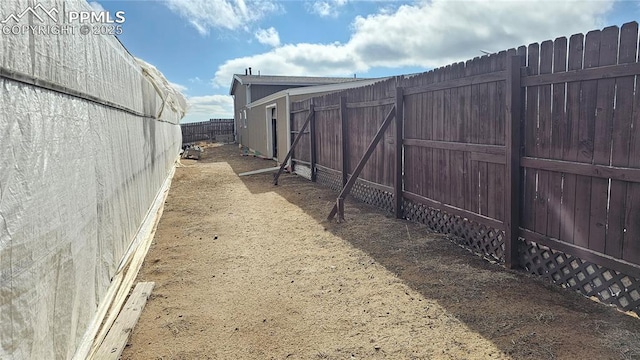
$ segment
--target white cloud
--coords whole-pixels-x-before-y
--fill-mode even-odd
[[[346,4],[348,0],[319,0],[314,2],[311,6],[311,12],[316,14],[322,17],[338,17],[340,8]]]
[[[183,94],[187,92],[188,88],[185,86],[180,84],[174,83],[169,81],[169,84],[175,89]]]
[[[272,27],[268,29],[260,29],[255,32],[255,36],[258,41],[262,44],[268,45],[274,47],[280,46],[280,40],[279,35],[276,29]]]
[[[202,80],[198,77],[197,76],[193,78],[190,78],[187,80],[191,83],[202,83]]]
[[[234,73],[241,73],[244,68],[252,67],[255,74],[259,70],[262,74],[277,75],[291,75],[322,76],[346,74],[351,74],[355,71],[364,71],[369,68],[357,55],[345,49],[349,46],[338,43],[325,45],[317,44],[302,43],[293,45],[286,45],[275,48],[269,52],[252,56],[228,60],[218,68],[213,82],[214,86],[229,86]]]
[[[189,21],[190,24],[202,35],[207,35],[211,29],[225,29],[229,30],[244,29],[248,29],[248,25],[257,21],[267,15],[280,10],[281,6],[275,0],[166,0],[166,4],[170,9]]]
[[[301,75],[337,75],[349,76],[355,72],[365,72],[372,67],[386,67],[393,68],[407,66],[431,68],[469,59],[481,55],[480,49],[497,51],[585,31],[601,27],[603,18],[612,8],[613,0],[593,1],[471,1],[426,0],[409,5],[402,5],[392,11],[388,9],[363,17],[359,16],[353,21],[351,38],[345,43],[319,44],[288,44],[261,54],[228,60],[218,68],[213,83],[219,86],[228,86],[234,73],[238,73],[250,66],[264,74]]]
[[[189,122],[206,121],[212,118],[233,118],[233,99],[231,96],[223,95],[209,95],[205,96],[198,96],[188,97],[187,100],[189,107],[186,115],[181,122]]]

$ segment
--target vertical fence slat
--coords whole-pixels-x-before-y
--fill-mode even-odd
[[[342,167],[342,184],[343,188],[347,182],[349,169],[349,147],[350,139],[348,135],[347,111],[346,104],[346,100],[345,96],[340,96],[339,102],[340,120],[341,128],[342,150],[342,157],[341,161]]]
[[[635,81],[634,76],[616,79],[616,107],[614,115],[612,133],[612,166],[630,166],[630,137],[633,112],[633,97]],[[628,187],[626,182],[611,180],[610,203],[608,219],[608,235],[605,250],[606,254],[618,258],[622,257],[622,247],[625,234],[625,209],[627,199],[626,195]],[[636,57],[638,33],[638,24],[634,22],[623,25],[620,34],[619,64],[632,63],[636,62]]]
[[[563,143],[566,118],[565,103],[566,85],[563,83],[553,85],[552,96],[551,128],[550,149],[550,156],[555,159],[563,159]],[[549,174],[548,199],[547,235],[560,240],[561,215],[562,203],[562,185],[563,177],[561,173],[557,172],[553,172]],[[564,36],[555,40],[553,46],[553,73],[559,73],[566,72],[567,52],[567,40]]]
[[[593,164],[609,165],[611,154],[611,139],[615,89],[615,79],[606,79],[597,81],[597,90],[596,110],[594,116]],[[590,208],[589,249],[604,253],[607,239],[606,225],[607,221],[607,209],[609,185],[609,179],[592,178],[591,190],[592,194]],[[619,28],[615,26],[606,28],[601,32],[598,66],[616,65],[617,61]]]
[[[519,237],[520,217],[520,192],[521,174],[520,170],[521,128],[520,124],[521,100],[520,73],[521,57],[517,56],[513,56],[508,59],[507,66],[507,74],[505,94],[506,95],[505,118],[505,143],[506,149],[505,194],[505,218],[504,222],[505,226],[505,267],[510,268],[518,267],[518,251],[517,246]]]
[[[403,88],[398,86],[396,89],[396,96],[395,105],[396,111],[395,120],[396,124],[395,131],[395,151],[394,194],[394,209],[396,218],[402,218],[402,206],[403,198],[402,200],[403,182],[403,143],[404,107],[404,93]]]
[[[527,87],[526,92],[526,110],[524,126],[524,140],[525,156],[537,157],[536,148],[536,140],[535,136],[537,128],[538,108],[538,87]],[[524,199],[522,225],[526,228],[531,230],[535,229],[535,218],[536,186],[537,174],[535,170],[530,168],[526,168],[524,180]],[[539,70],[539,45],[536,43],[528,46],[527,75],[537,75]]]
[[[316,116],[312,116],[309,125],[310,130],[309,133],[310,139],[309,143],[310,149],[310,161],[311,181],[314,182],[316,181],[316,172],[317,152],[316,154],[317,147],[316,143],[318,142],[316,138],[317,134],[316,129]],[[310,107],[310,112],[313,108],[313,98]]]
[[[640,257],[640,183],[633,183],[627,185],[627,192],[625,208],[625,228],[626,230],[623,242],[622,255],[623,259],[637,264]],[[640,76],[636,76],[636,87],[635,96],[633,100],[632,127],[630,133],[629,167],[636,168],[640,168],[640,91],[637,91],[637,87],[640,86]],[[636,61],[640,61],[639,57]]]
[[[549,144],[551,137],[551,85],[543,85],[538,87],[538,114],[536,132],[535,136],[536,156],[543,158],[550,158],[550,148]],[[535,223],[534,230],[539,233],[543,234],[547,234],[548,196],[549,171],[537,170],[537,179],[535,207]],[[540,46],[540,55],[539,74],[548,74],[552,72],[553,52],[553,43],[550,41],[543,41]],[[529,119],[534,121],[537,119]]]
[[[491,121],[489,111],[489,98],[488,94],[489,88],[489,83],[484,83],[479,85],[478,105],[479,109],[478,118],[474,119],[479,122],[477,144],[484,144],[488,142]],[[489,200],[488,193],[489,188],[488,183],[488,162],[478,161],[477,163],[479,174],[479,184],[478,188],[479,194],[478,198],[479,204],[479,213],[488,217],[488,204]],[[490,72],[490,60],[489,56],[482,56],[479,61],[479,73],[483,74]]]
[[[480,85],[475,84],[471,86],[471,115],[470,119],[471,125],[471,133],[470,142],[475,144],[479,143],[480,133],[479,127],[480,123],[479,119],[480,107],[479,89]],[[479,188],[480,184],[479,173],[479,168],[478,161],[472,160],[470,156],[470,178],[471,184],[470,188],[471,206],[471,211],[478,213],[480,213],[480,193]],[[471,63],[471,75],[475,75],[480,73],[480,58],[475,58]]]
[[[581,85],[579,81],[567,84],[566,105],[567,116],[563,131],[564,135],[563,144],[563,160],[568,161],[578,161],[578,156],[579,140],[580,104]],[[575,216],[577,179],[577,175],[571,174],[565,174],[564,176],[562,205],[561,210],[561,228],[560,239],[565,242],[570,243],[574,243],[575,228]],[[583,52],[584,36],[581,34],[570,36],[568,52],[568,71],[582,69],[583,59]]]
[[[501,164],[487,163],[487,182],[485,186],[487,187],[487,211],[486,215],[492,218],[500,219],[498,215],[499,211],[498,209],[503,207],[503,203],[498,201],[500,190],[498,180],[499,173],[498,169],[503,166]],[[498,143],[497,139],[498,135],[498,128],[497,123],[499,119],[496,112],[497,104],[497,82],[492,82],[487,84],[487,135],[485,139],[489,144],[494,145]],[[498,54],[492,54],[489,58],[489,70],[493,72],[498,70]]]
[[[466,143],[471,143],[474,136],[473,127],[473,86],[470,85],[463,88],[463,93],[466,100],[465,104],[463,104],[463,121],[464,137],[461,139]],[[475,193],[473,190],[474,176],[470,152],[465,152],[463,156],[464,176],[463,182],[464,190],[464,197],[465,201],[464,208],[470,211],[475,211],[473,199]],[[471,60],[470,60],[465,63],[464,73],[464,77],[472,75]]]
[[[581,82],[580,115],[579,129],[578,162],[591,163],[593,160],[593,149],[595,126],[595,116],[597,97],[597,80],[590,80]],[[589,248],[590,215],[591,207],[591,190],[592,178],[585,176],[578,176],[576,187],[575,227],[574,232],[574,243],[585,248]],[[598,66],[600,45],[601,31],[591,31],[586,36],[583,67],[586,69]]]

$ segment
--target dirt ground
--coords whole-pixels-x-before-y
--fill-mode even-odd
[[[137,280],[157,283],[123,354],[122,359],[536,359],[640,359],[640,320],[518,271],[509,271],[479,258],[419,224],[398,220],[372,207],[349,199],[345,204],[346,223],[328,223],[326,219],[337,193],[294,175],[284,174],[277,187],[271,184],[272,173],[240,177],[238,173],[274,166],[271,161],[241,156],[236,145],[208,146],[201,161],[183,160],[184,167],[178,168],[152,245]]]

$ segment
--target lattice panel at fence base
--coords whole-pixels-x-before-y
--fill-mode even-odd
[[[318,183],[328,187],[334,191],[339,192],[342,188],[342,178],[340,174],[320,169],[317,169],[316,178]]]
[[[403,204],[403,217],[408,220],[424,224],[433,230],[444,234],[451,235],[453,240],[457,243],[463,245],[475,252],[499,262],[504,262],[504,232],[464,218],[446,213],[446,212],[404,199]]]
[[[310,167],[304,165],[296,164],[295,163],[294,169],[294,173],[295,173],[309,180],[311,179],[311,171]]]
[[[393,194],[387,191],[381,190],[368,185],[364,182],[357,180],[354,185],[349,195],[365,203],[372,205],[388,212],[394,212],[394,205]],[[340,172],[333,172],[318,168],[316,176],[317,182],[328,187],[337,192],[341,191],[342,187],[342,178]]]
[[[568,289],[577,291],[587,296],[596,296],[602,303],[612,304],[626,311],[633,311],[640,316],[640,280],[618,272],[532,242],[524,240],[519,248],[520,264],[530,273],[542,276],[550,281]]]
[[[388,212],[394,212],[394,197],[392,193],[369,186],[365,183],[358,180],[357,179],[351,191],[351,196],[361,201],[379,208]]]

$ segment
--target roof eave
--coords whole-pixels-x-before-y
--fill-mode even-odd
[[[242,84],[242,79],[237,75],[239,74],[234,74],[232,80],[232,82],[230,88],[229,95],[234,95],[234,92],[236,80],[239,84]]]

